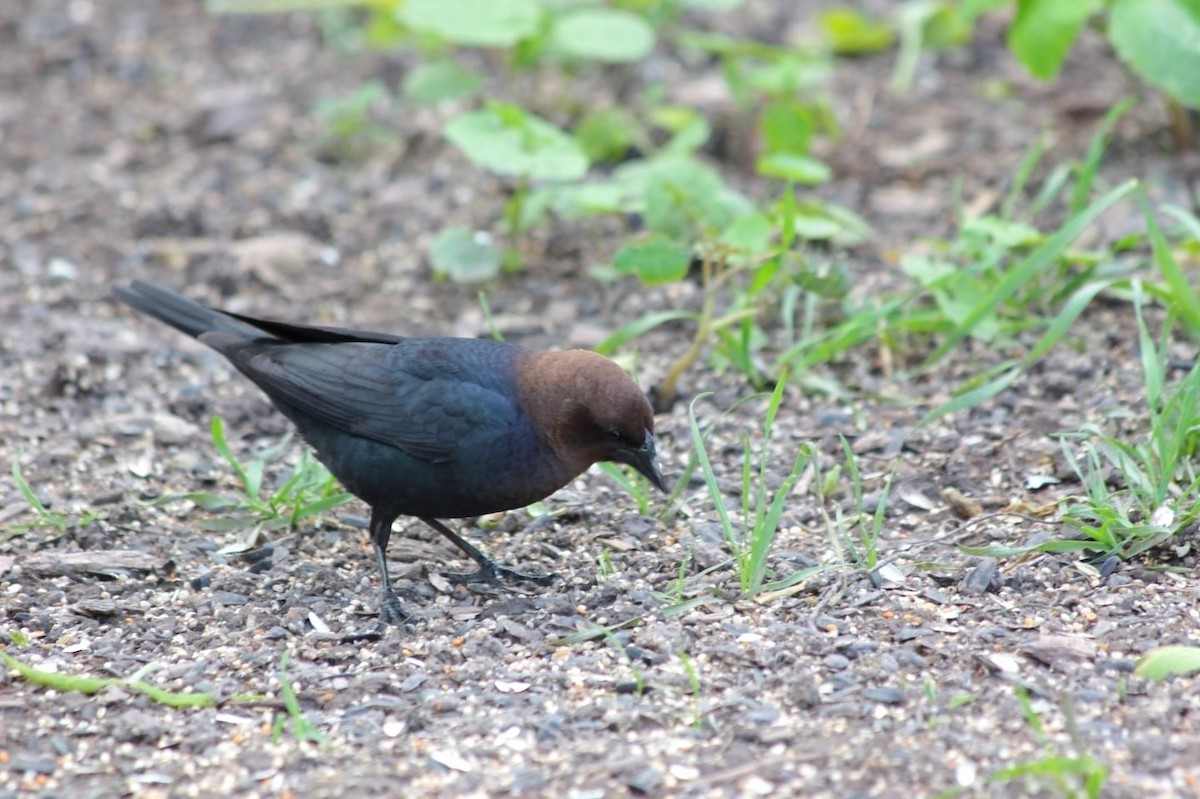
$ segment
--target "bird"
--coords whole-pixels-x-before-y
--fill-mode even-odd
[[[385,625],[399,625],[410,619],[392,587],[386,553],[396,519],[413,516],[445,537],[479,566],[473,573],[444,575],[459,582],[531,582],[552,585],[554,574],[528,574],[503,566],[438,520],[472,517],[522,507],[547,497],[601,460],[629,465],[662,492],[667,490],[656,450],[653,412],[646,395],[625,371],[607,357],[585,350],[536,350],[488,339],[398,336],[387,333],[304,325],[253,317],[205,306],[159,284],[137,279],[112,291],[119,301],[190,336],[218,352],[262,390],[344,488],[370,506],[369,532],[381,583],[379,620]]]

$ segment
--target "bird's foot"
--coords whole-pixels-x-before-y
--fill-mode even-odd
[[[397,596],[393,592],[385,590],[381,597],[380,610],[380,619],[383,625],[394,625],[398,626],[402,624],[410,618],[409,614],[404,610]]]
[[[442,572],[441,576],[453,583],[463,584],[478,583],[488,583],[494,585],[501,585],[505,583],[516,582],[532,583],[543,586],[550,586],[556,578],[557,574],[537,574],[521,572],[498,564],[488,559],[474,572]]]
[[[410,616],[403,608],[395,594],[385,589],[382,593],[381,598],[379,619],[369,628],[361,632],[344,634],[339,641],[343,644],[354,644],[382,640],[389,626],[399,626],[409,620]]]

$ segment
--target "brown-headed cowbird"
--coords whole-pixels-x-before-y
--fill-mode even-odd
[[[194,337],[220,353],[264,391],[278,410],[290,419],[333,476],[371,507],[370,532],[382,582],[381,619],[394,624],[408,618],[391,586],[385,554],[394,522],[400,515],[415,516],[445,536],[479,565],[478,572],[454,576],[463,581],[517,579],[547,584],[553,576],[523,574],[499,565],[436,519],[474,516],[521,507],[550,495],[599,460],[629,464],[661,490],[666,490],[656,455],[651,405],[629,376],[610,360],[588,351],[536,351],[488,340],[453,338],[407,338],[381,333],[288,324],[212,309],[152,283],[137,281],[114,292],[119,300]]]

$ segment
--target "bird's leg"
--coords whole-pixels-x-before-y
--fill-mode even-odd
[[[442,576],[453,582],[462,583],[486,582],[492,584],[500,584],[506,581],[531,582],[541,585],[550,585],[557,575],[552,574],[535,574],[520,572],[497,563],[480,550],[468,542],[436,519],[420,517],[422,521],[436,530],[450,541],[479,565],[479,569],[474,572],[465,573],[443,572]]]
[[[404,610],[392,587],[386,557],[386,550],[391,534],[394,517],[383,515],[373,508],[370,523],[370,534],[379,569],[381,582],[380,617],[384,624],[399,625],[410,617]]]

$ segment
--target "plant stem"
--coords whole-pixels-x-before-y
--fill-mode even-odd
[[[702,287],[704,294],[704,301],[699,317],[696,331],[689,347],[680,358],[673,363],[662,380],[655,401],[656,411],[664,412],[670,408],[676,398],[678,381],[685,372],[694,365],[702,353],[705,344],[711,333],[712,320],[715,313],[716,293],[713,283],[713,255],[711,251],[706,251],[701,261]]]

